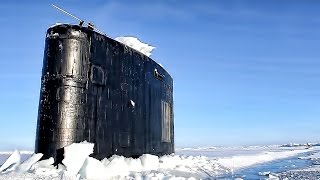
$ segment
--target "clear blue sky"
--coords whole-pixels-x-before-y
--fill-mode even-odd
[[[153,59],[162,64],[170,72],[174,79],[175,121],[175,131],[176,147],[197,146],[275,144],[294,142],[315,142],[320,141],[320,2],[315,0],[305,1],[282,0],[246,1],[159,1],[95,1],[4,1],[0,3],[1,40],[0,49],[0,150],[15,148],[33,149],[35,136],[45,33],[47,28],[56,22],[78,23],[72,19],[60,13],[51,7],[51,3],[55,3],[83,18],[94,22],[98,28],[113,37],[128,35],[133,35],[155,46]]]

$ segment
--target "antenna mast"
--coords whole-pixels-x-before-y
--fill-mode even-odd
[[[89,22],[88,23],[72,14],[61,8],[54,4],[52,4],[52,6],[65,14],[79,21],[79,25],[82,26],[84,24],[86,24],[88,27],[89,28],[96,31],[97,32],[101,34],[106,35],[106,34],[96,28],[95,27],[93,23]]]

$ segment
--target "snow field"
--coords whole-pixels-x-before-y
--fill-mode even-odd
[[[257,154],[254,155],[238,156],[223,158],[218,159],[217,162],[218,163],[223,166],[234,171],[240,169],[244,167],[248,167],[256,164],[273,161],[274,160],[281,159],[294,156],[298,154],[303,153],[310,151],[311,150],[305,149],[302,149],[298,150],[290,151],[270,152],[264,152]]]
[[[52,165],[54,161],[52,158],[40,161],[38,160],[42,157],[42,153],[34,154],[21,164],[21,156],[19,152],[15,151],[0,168],[0,179],[16,179],[14,178],[31,179],[147,179],[145,180],[153,179],[201,179],[218,177],[227,173],[231,173],[242,168],[250,167],[256,164],[272,161],[278,159],[285,158],[309,151],[309,149],[302,149],[274,151],[263,151],[255,154],[239,155],[227,157],[210,158],[203,156],[167,155],[160,157],[148,154],[145,154],[136,159],[115,155],[109,158],[106,158],[100,161],[89,156],[93,151],[93,144],[85,142],[80,143],[75,143],[65,147],[65,157],[62,161],[64,165],[60,164],[55,167]]]

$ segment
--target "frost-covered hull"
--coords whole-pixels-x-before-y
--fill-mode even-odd
[[[38,153],[44,153],[44,158],[53,157],[59,159],[59,151],[64,147],[74,142],[88,141],[94,143],[95,147],[93,156],[100,159],[115,154],[127,156],[137,156],[147,153],[159,155],[174,153],[173,93],[173,81],[170,75],[160,66],[150,58],[112,39],[97,33],[87,28],[71,25],[60,25],[48,29],[44,56],[40,99],[35,150]]]

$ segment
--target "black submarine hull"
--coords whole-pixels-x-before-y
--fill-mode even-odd
[[[169,154],[174,152],[174,127],[173,104],[173,80],[166,70],[150,58],[131,48],[104,35],[98,33],[88,28],[75,25],[62,24],[48,29],[46,38],[42,73],[35,148],[35,153],[43,153],[45,158],[53,157],[59,159],[59,153],[65,146],[75,143],[86,141],[94,143],[94,152],[93,157],[100,159],[116,154],[128,157],[136,157],[146,153],[157,155]]]

